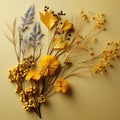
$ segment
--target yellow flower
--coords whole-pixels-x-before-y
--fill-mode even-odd
[[[48,29],[49,30],[51,30],[57,21],[58,20],[56,16],[53,15],[52,11],[45,11],[45,14],[44,14],[40,12],[40,18],[41,20]]]
[[[68,44],[67,41],[63,40],[63,38],[64,37],[61,36],[53,38],[53,44],[52,45],[53,49],[64,49],[67,45]]]
[[[68,31],[72,29],[73,29],[73,24],[68,22],[68,20],[65,20],[61,26],[60,30],[61,29],[63,31]]]
[[[34,69],[32,69],[27,73],[26,80],[28,81],[32,79],[32,80],[36,80],[36,81],[40,80],[41,74],[40,76],[40,72]]]
[[[54,85],[55,87],[56,92],[60,92],[64,93],[68,91],[69,86],[68,82],[64,79],[57,79]]]
[[[58,69],[59,67],[59,63],[55,57],[51,55],[47,55],[45,56],[41,59],[39,64],[40,68],[40,71],[41,75],[47,76],[55,74],[55,73]]]

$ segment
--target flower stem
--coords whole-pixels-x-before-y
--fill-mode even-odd
[[[41,113],[41,109],[40,111],[41,104],[40,103],[36,103],[36,105],[35,112],[37,116],[41,119],[42,118]]]
[[[37,116],[41,119],[41,114],[40,110],[36,110],[35,112]]]

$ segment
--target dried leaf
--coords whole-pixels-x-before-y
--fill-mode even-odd
[[[52,11],[48,12],[47,10],[45,13],[46,14],[44,14],[40,12],[40,18],[41,20],[48,29],[49,30],[51,30],[57,21],[59,19],[57,17],[53,15]]]
[[[63,40],[63,37],[59,36],[60,37],[55,37],[53,40],[53,44],[52,45],[53,49],[60,49],[58,50],[63,49],[67,46],[67,43],[68,45],[67,41]]]
[[[61,29],[63,31],[68,31],[72,29],[73,29],[73,24],[68,22],[68,20],[65,20],[61,26],[60,30]]]

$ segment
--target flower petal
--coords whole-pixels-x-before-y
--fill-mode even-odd
[[[32,79],[32,80],[36,80],[36,81],[40,80],[41,74],[40,76],[40,72],[34,69],[31,69],[28,73],[25,79],[28,81]]]
[[[33,70],[30,70],[27,75],[25,79],[28,81],[31,79],[34,73],[33,74]]]
[[[33,77],[32,75],[33,80],[39,81],[37,80],[39,80],[41,76],[39,71],[35,70],[34,73]]]

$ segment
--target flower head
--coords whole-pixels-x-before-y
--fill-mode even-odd
[[[44,14],[40,12],[40,18],[41,20],[48,29],[49,30],[51,30],[57,21],[58,20],[56,16],[54,15],[53,15],[52,11],[50,11],[46,10],[45,13],[46,14]]]
[[[40,68],[40,71],[41,75],[47,76],[51,75],[55,75],[53,74],[58,70],[59,66],[59,63],[55,57],[51,55],[47,55],[45,56],[41,59],[39,64]]]
[[[41,74],[40,76],[40,72],[34,69],[31,69],[26,76],[26,80],[28,81],[32,79],[32,80],[36,80],[36,81],[40,80]]]
[[[54,85],[55,85],[55,88],[56,92],[66,93],[68,90],[69,85],[67,81],[64,79],[57,79]]]

